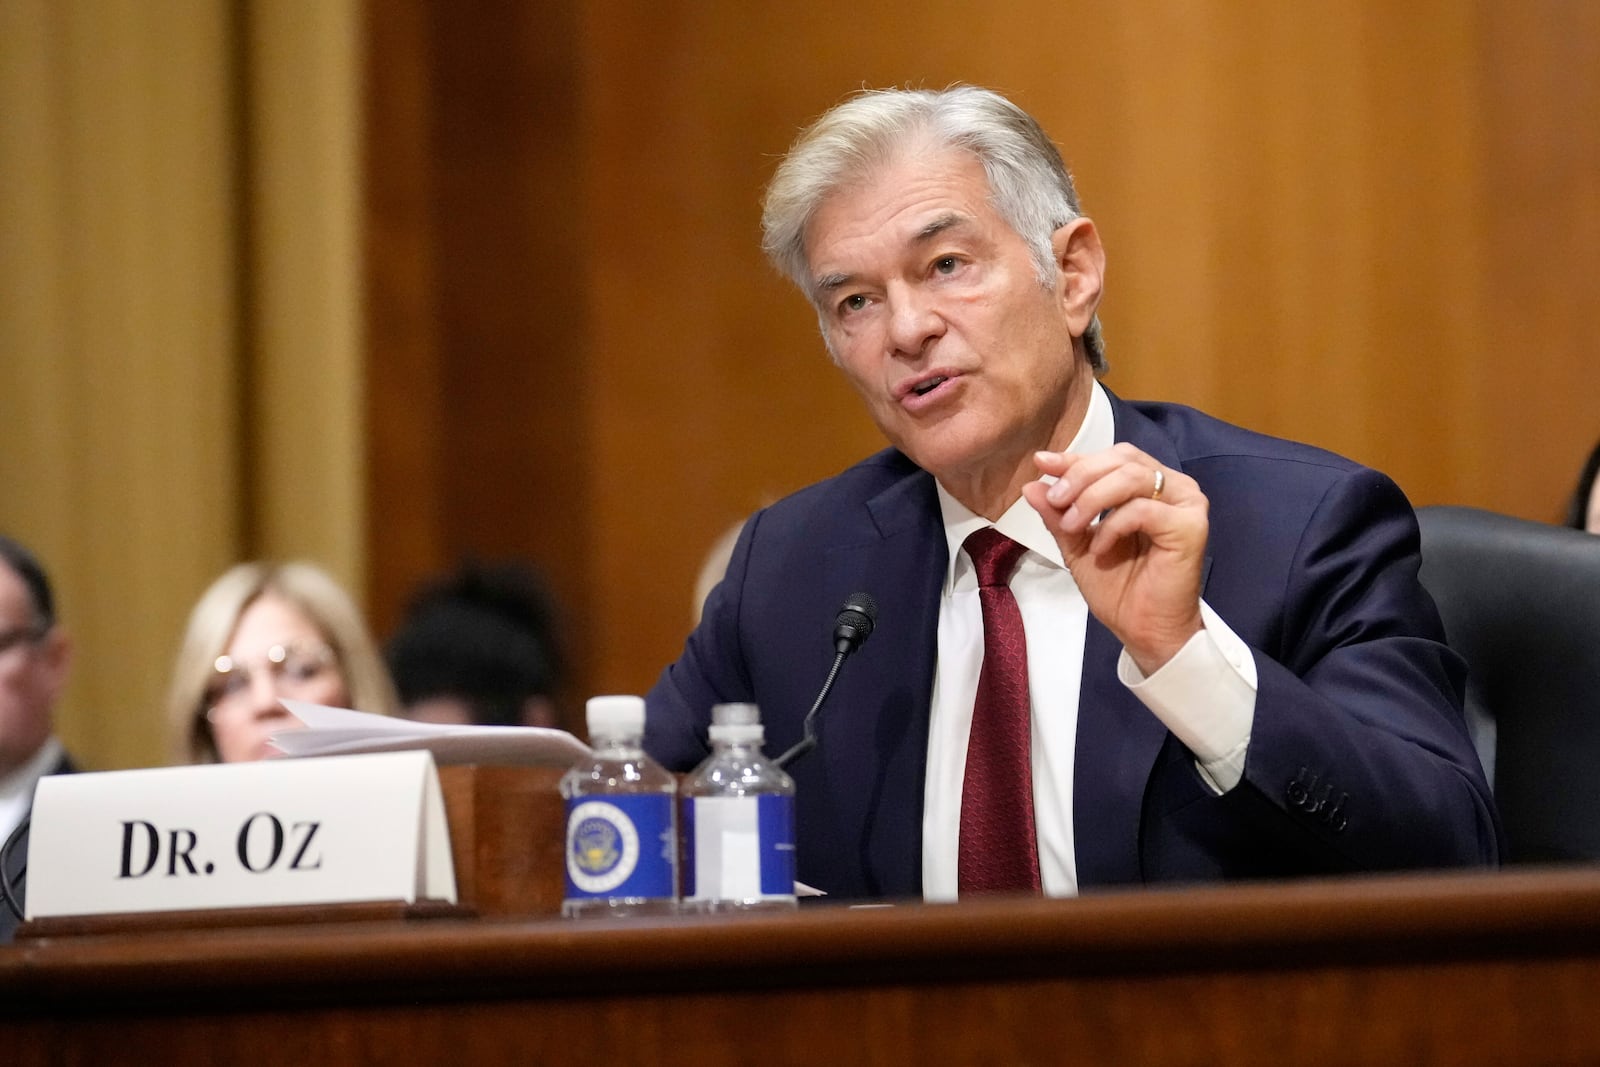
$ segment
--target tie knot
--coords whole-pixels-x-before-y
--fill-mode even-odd
[[[980,587],[1006,586],[1012,573],[1021,557],[1026,551],[1026,547],[1002,534],[994,527],[987,527],[970,534],[963,545],[973,563]]]

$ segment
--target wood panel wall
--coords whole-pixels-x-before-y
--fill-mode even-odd
[[[239,332],[240,251],[235,231],[230,16],[220,5],[104,5],[18,0],[0,4],[0,529],[32,547],[51,576],[59,618],[75,646],[69,688],[55,724],[81,767],[98,768],[163,762],[161,700],[189,598],[228,562],[239,537],[241,502],[233,464],[240,428],[232,349]]]
[[[589,337],[584,233],[576,18],[565,6],[420,4],[371,4],[367,40],[367,362],[369,606],[379,636],[389,632],[415,584],[466,557],[533,560],[549,577],[573,633],[588,633],[593,605],[585,591],[595,552],[590,536]],[[586,677],[590,641],[572,641],[578,677]]]
[[[361,370],[358,193],[358,0],[284,0],[266,5],[207,0],[112,4],[89,0],[6,0],[0,4],[0,529],[32,546],[52,576],[61,619],[76,645],[68,690],[55,715],[58,731],[81,766],[94,769],[145,766],[187,757],[169,746],[162,705],[184,622],[198,594],[239,558],[313,558],[353,590],[361,587],[365,541]]]
[[[1038,116],[1061,144],[1110,251],[1105,321],[1113,368],[1108,384],[1123,395],[1186,401],[1258,429],[1319,443],[1390,471],[1418,503],[1457,502],[1553,520],[1600,425],[1587,317],[1600,213],[1600,8],[1551,0],[1336,5],[1022,2],[753,5],[724,0],[572,5],[420,1],[368,6],[368,543],[373,617],[382,632],[413,582],[464,553],[525,556],[544,567],[568,609],[579,670],[571,694],[643,690],[676,652],[691,620],[691,586],[702,555],[723,528],[766,501],[834,471],[879,446],[875,432],[824,358],[809,310],[759,259],[759,194],[777,158],[802,124],[860,85],[979,83],[1001,88]]]

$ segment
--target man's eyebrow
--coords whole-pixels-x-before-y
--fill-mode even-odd
[[[961,227],[974,221],[972,216],[958,213],[951,212],[940,216],[930,222],[915,234],[913,241],[917,243],[924,243],[949,230]]]
[[[919,245],[927,243],[947,231],[964,227],[974,222],[974,217],[964,213],[950,212],[939,216],[929,222],[912,236],[911,243]],[[834,292],[853,283],[856,275],[836,272],[823,275],[815,279],[813,292],[819,296]]]

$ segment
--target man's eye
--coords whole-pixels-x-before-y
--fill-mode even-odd
[[[959,264],[959,260],[954,256],[946,256],[940,258],[934,262],[934,270],[941,274],[952,274]]]
[[[867,298],[861,294],[853,294],[841,301],[840,307],[843,312],[853,312],[861,310],[867,305]]]

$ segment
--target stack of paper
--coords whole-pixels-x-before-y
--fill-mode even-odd
[[[565,767],[590,754],[589,747],[567,731],[546,728],[442,725],[376,715],[285,699],[281,702],[306,728],[282,730],[272,735],[271,742],[288,756],[302,757],[410,750],[429,750],[439,764],[555,765]]]

